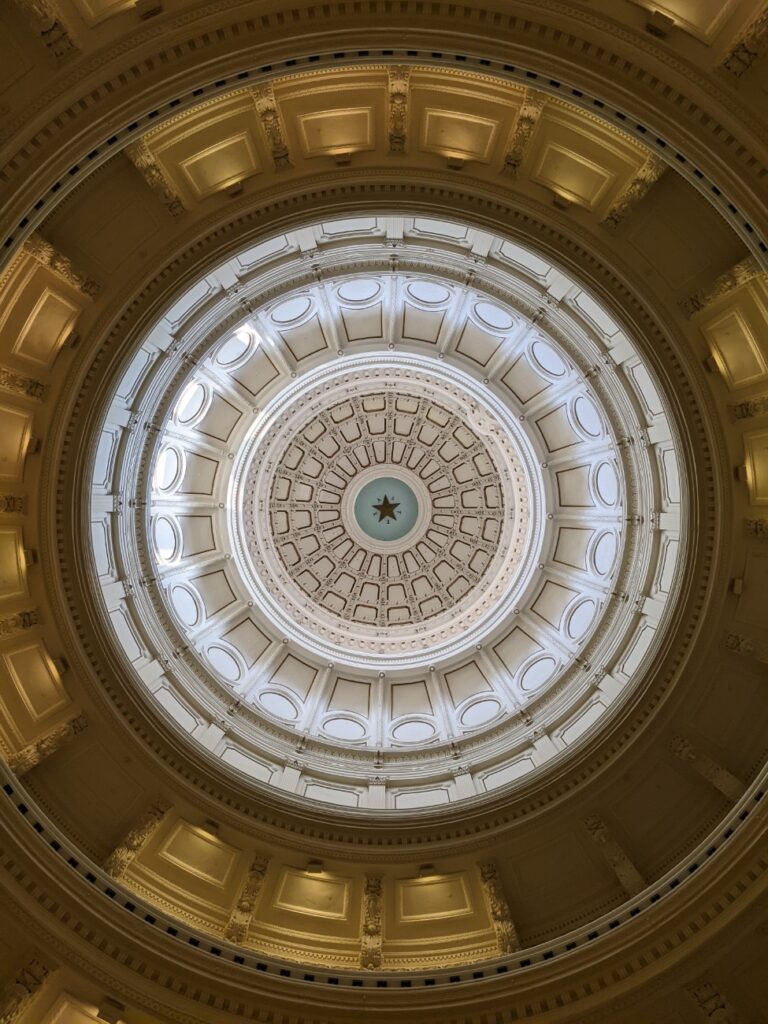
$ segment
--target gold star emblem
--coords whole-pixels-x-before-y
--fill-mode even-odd
[[[372,506],[375,511],[379,514],[379,522],[389,519],[396,521],[395,511],[401,503],[392,501],[385,494],[381,502]]]

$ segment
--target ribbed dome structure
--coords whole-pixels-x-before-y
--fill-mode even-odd
[[[667,602],[680,586],[681,474],[667,406],[631,338],[588,292],[539,255],[486,234],[486,263],[467,286],[461,275],[481,233],[453,223],[407,218],[394,274],[385,245],[388,218],[313,225],[321,282],[296,287],[297,233],[270,240],[214,273],[236,274],[253,312],[235,324],[230,292],[196,284],[150,332],[116,388],[96,452],[92,478],[92,548],[113,639],[133,665],[136,678],[184,733],[206,738],[207,751],[255,780],[280,786],[300,735],[307,768],[299,793],[346,807],[371,807],[371,782],[386,773],[385,808],[438,805],[498,789],[578,747],[614,702],[626,700],[664,636]],[[358,497],[372,487],[367,516],[404,486],[411,496],[413,522],[402,537],[371,536],[359,516]],[[132,599],[114,606],[114,565],[133,566]],[[115,538],[103,495],[120,494],[130,507]],[[290,287],[259,305],[261,282],[279,269]],[[532,720],[553,738],[545,754],[530,729]],[[548,290],[553,280],[566,298],[555,311]],[[343,260],[365,265],[352,275],[335,270]],[[445,273],[426,276],[417,269],[428,262]],[[461,783],[452,777],[457,757],[464,767]],[[175,355],[161,360],[160,337]],[[133,430],[136,416],[153,430]]]
[[[459,3],[237,0],[15,0],[0,9],[0,842],[0,1024],[516,1024],[760,1024],[765,1013],[768,600],[768,218],[764,202],[767,15],[757,0],[622,0],[465,0]]]

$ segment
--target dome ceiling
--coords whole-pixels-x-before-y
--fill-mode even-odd
[[[717,1011],[745,1021],[764,1007],[765,779],[765,494],[765,230],[755,138],[764,67],[742,80],[768,40],[768,22],[753,0],[662,5],[669,16],[638,3],[362,4],[253,5],[205,0],[48,0],[22,4],[0,11],[8,88],[4,209],[2,469],[0,700],[2,886],[0,972],[13,960],[19,1021],[231,1022],[258,1017],[330,1023],[419,1015],[435,1024],[531,1018],[641,1024]]]
[[[252,569],[289,616],[303,634],[304,645],[358,668],[397,669],[441,658],[478,635],[481,617],[494,613],[502,590],[512,597],[522,564],[532,562],[527,476],[514,441],[500,423],[482,417],[469,379],[446,373],[438,362],[386,353],[345,360],[342,366],[308,375],[293,392],[302,425],[284,439],[282,430],[259,432],[251,441],[244,487],[234,498],[234,508],[244,505],[244,539]],[[403,504],[412,517],[412,529],[393,540],[386,539],[386,521],[380,517],[387,488],[398,500],[393,522]],[[374,499],[361,510],[363,491]],[[290,417],[281,401],[277,417]],[[259,530],[266,511],[269,525]]]
[[[371,806],[370,785],[385,786],[379,806],[401,808],[449,803],[508,785],[578,746],[617,698],[626,698],[662,638],[668,599],[676,589],[681,514],[680,473],[664,400],[628,336],[589,293],[537,254],[454,223],[408,219],[392,265],[387,218],[330,222],[305,228],[316,238],[318,280],[293,286],[298,236],[283,235],[235,258],[188,291],[151,331],[124,374],[106,418],[92,476],[93,542],[109,628],[144,689],[180,729],[253,781],[284,787],[300,736],[302,760],[301,794],[345,807]],[[115,560],[132,568],[131,596],[119,597],[110,578]],[[137,513],[121,517],[116,534],[102,508],[120,494]],[[481,269],[469,255],[482,239],[488,255]],[[222,290],[216,281],[234,275],[238,288]],[[125,423],[147,423],[149,430],[125,430]],[[172,343],[177,359],[157,358]]]

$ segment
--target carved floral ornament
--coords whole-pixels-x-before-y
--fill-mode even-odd
[[[123,465],[141,465],[140,493],[127,481],[110,485],[143,512],[134,538],[121,530],[121,543],[135,544],[147,584],[132,582],[125,614],[161,615],[161,647],[142,656],[156,659],[179,707],[190,705],[183,678],[194,673],[229,731],[217,749],[262,757],[267,742],[276,779],[295,758],[295,735],[302,736],[296,786],[311,786],[333,762],[342,765],[359,807],[381,784],[380,748],[392,759],[383,787],[385,806],[392,806],[413,757],[429,772],[448,768],[443,721],[452,721],[465,771],[451,776],[451,800],[489,790],[511,747],[524,739],[552,757],[562,748],[547,740],[546,709],[591,664],[611,663],[606,647],[631,642],[642,579],[631,576],[630,561],[661,539],[680,509],[671,507],[663,525],[650,514],[664,502],[638,487],[641,463],[651,456],[674,468],[674,451],[613,440],[645,434],[622,391],[638,358],[627,338],[600,341],[575,289],[568,304],[549,303],[547,321],[534,317],[537,305],[514,284],[523,268],[508,260],[502,239],[493,241],[481,273],[462,274],[463,242],[438,275],[430,234],[436,223],[407,219],[395,274],[380,229],[369,239],[352,224],[352,238],[365,244],[366,259],[335,275],[329,263],[320,280],[257,298],[257,273],[207,302],[209,319],[219,302],[223,327],[207,348],[190,349],[196,314],[192,307],[174,330],[177,359],[152,366],[163,408],[137,408],[132,415],[153,428],[113,437],[126,453]],[[420,509],[413,531],[397,543],[361,536],[353,511],[358,486],[382,473],[408,484]],[[495,738],[483,767],[461,753],[464,740],[489,727]],[[587,547],[550,572],[546,560],[572,538],[586,539]],[[334,254],[314,227],[301,236],[316,238],[313,260],[319,267]],[[600,693],[618,692],[625,681],[604,673],[597,682]],[[291,242],[280,271],[288,282],[294,272]],[[631,368],[619,377],[612,352]],[[348,789],[327,788],[329,800]],[[616,599],[634,587],[634,599]]]

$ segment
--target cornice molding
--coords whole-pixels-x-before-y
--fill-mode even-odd
[[[750,192],[745,177],[755,175],[760,164],[749,152],[748,130],[737,140],[735,125],[724,133],[720,117],[663,80],[655,63],[652,70],[635,66],[625,53],[616,53],[562,30],[563,17],[574,16],[593,27],[605,27],[604,19],[564,4],[551,3],[549,13],[559,16],[557,26],[533,19],[527,5],[524,13],[466,7],[467,17],[479,31],[487,24],[486,59],[461,55],[464,66],[503,76],[510,60],[518,60],[542,76],[536,83],[541,90],[561,95],[594,111],[602,109],[609,120],[633,131],[633,120],[649,121],[651,135],[645,129],[645,141],[654,147],[653,133],[660,133],[687,159],[677,160],[666,144],[657,150],[712,201],[716,201],[706,181],[690,172],[689,161],[694,160],[709,177],[719,179],[718,207],[750,245],[754,245],[754,221],[765,219],[757,177]],[[317,56],[312,38],[318,24],[316,8],[312,5],[296,8],[287,36],[279,15],[264,11],[259,18],[222,27],[216,33],[204,32],[194,39],[172,38],[172,22],[166,23],[168,48],[132,65],[130,75],[116,74],[109,84],[90,89],[81,102],[75,101],[42,134],[11,159],[4,173],[9,183],[24,169],[28,207],[34,205],[33,189],[45,194],[53,183],[35,185],[25,154],[35,152],[36,167],[43,167],[38,150],[54,139],[61,175],[77,166],[57,187],[62,197],[82,176],[170,114],[196,104],[208,93],[223,95],[229,87],[242,88],[245,74],[250,85],[287,73],[300,73],[310,65],[306,58]],[[412,29],[416,40],[422,31],[430,31],[428,63],[455,65],[451,39],[444,26],[459,15],[455,5],[437,4],[427,8],[407,4],[395,13],[387,6],[388,25],[393,18]],[[363,53],[372,61],[370,20],[376,11],[366,7],[365,28],[353,26],[357,13],[340,4],[335,9],[341,22],[335,50],[340,66],[349,62],[346,49],[358,64]],[[146,88],[152,90],[152,101],[137,92],[133,102],[135,130],[113,134],[116,120],[105,111],[100,119],[95,112],[108,95],[110,104],[118,101],[128,80],[137,91],[143,73],[148,76]],[[645,47],[676,76],[692,73],[690,68],[642,36],[625,32],[627,45]],[[77,151],[60,136],[59,124],[70,130],[85,113],[89,118],[89,142],[78,141]],[[738,207],[754,212],[746,218],[753,223],[751,231],[744,231],[742,219],[732,214],[723,197],[731,186],[739,191],[729,199]],[[133,48],[126,40],[82,69],[94,70]],[[219,48],[216,56],[211,52],[206,67],[211,69],[210,87],[199,84],[200,58],[210,47]],[[236,49],[259,30],[262,54],[254,61],[253,51]],[[17,206],[5,224],[18,224],[19,240],[27,229],[22,206]],[[185,62],[192,66],[184,72],[190,87],[185,93],[181,75],[168,75],[168,65],[183,67]],[[194,23],[202,16],[196,11],[176,19],[181,27]],[[724,153],[733,151],[732,175],[722,171]],[[56,100],[78,82],[56,83]],[[721,88],[714,79],[702,78],[695,88]],[[35,211],[26,218],[31,229],[44,215]],[[27,110],[20,125],[32,126],[37,118]],[[633,110],[622,110],[629,91],[633,94]],[[303,19],[312,32],[302,41],[300,25]],[[167,86],[170,81],[185,98],[170,96]],[[553,74],[572,85],[550,86]],[[322,10],[323,23],[334,24],[328,13],[328,4]],[[403,55],[395,48],[391,61],[403,64]],[[721,105],[733,96],[728,90],[717,97]],[[151,121],[141,112],[153,104],[155,109]],[[599,93],[597,106],[587,96],[592,89]],[[510,73],[530,84],[524,70]],[[53,89],[40,107],[41,111],[54,99]],[[687,111],[684,126],[678,116],[680,108]],[[617,87],[623,77],[632,90]],[[692,129],[698,120],[700,134],[697,139]],[[647,91],[647,101],[640,100],[640,91]],[[570,56],[578,48],[578,62]]]
[[[14,867],[6,883],[6,903],[49,959],[76,967],[92,979],[102,980],[112,994],[178,1022],[225,1021],[229,1012],[239,1020],[248,1017],[248,1005],[277,1010],[298,1024],[308,996],[322,1019],[335,1024],[359,1014],[361,988],[349,986],[357,972],[317,967],[299,988],[300,977],[286,979],[280,972],[292,966],[244,949],[241,967],[223,949],[213,958],[208,950],[218,940],[201,936],[194,944],[186,940],[196,934],[180,922],[178,938],[165,933],[163,920],[144,920],[144,907],[118,913],[118,903],[132,899],[117,881],[112,887],[118,898],[101,895],[96,866],[78,865],[76,872],[66,864],[66,840],[63,854],[51,847],[52,835],[27,796],[22,815],[13,802],[26,799],[20,791],[0,804],[0,865]],[[648,903],[637,917],[614,911],[621,927],[604,926],[590,941],[585,928],[575,950],[544,957],[545,946],[513,951],[488,964],[404,974],[413,984],[424,976],[437,978],[433,986],[414,988],[421,1018],[435,1023],[464,1019],[468,998],[477,1013],[504,1012],[521,1016],[534,999],[542,1019],[569,1020],[599,1019],[609,1000],[612,1010],[630,1005],[641,985],[643,994],[670,981],[671,972],[680,981],[701,970],[701,960],[722,951],[722,935],[768,892],[768,858],[762,840],[766,811],[755,784],[729,816],[731,837],[723,845],[722,827],[713,839],[723,847],[710,857],[701,846],[694,871],[689,868],[682,882],[669,876],[649,889],[661,895]],[[380,975],[367,969],[363,984],[368,1011],[390,1024],[403,1012],[377,984]],[[382,975],[390,985],[404,975],[389,970]],[[458,970],[460,985],[445,983]],[[33,837],[31,826],[36,820],[43,828]],[[754,828],[737,824],[750,815]],[[326,983],[330,975],[339,979],[333,986]],[[445,1016],[453,1010],[462,1017]]]

